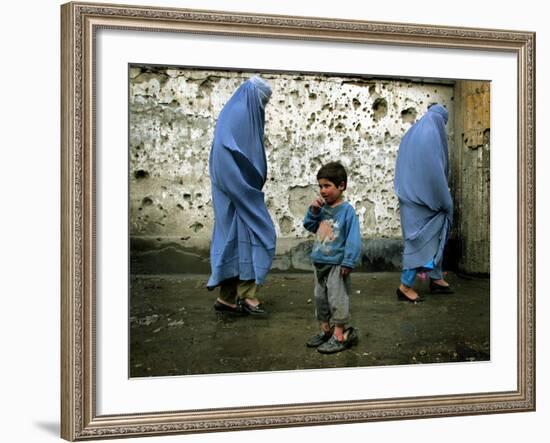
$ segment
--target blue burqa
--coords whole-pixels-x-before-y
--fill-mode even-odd
[[[442,105],[431,105],[425,115],[410,128],[404,136],[400,145],[396,163],[394,186],[400,205],[401,222],[404,244],[403,269],[421,268],[432,260],[436,264],[441,263],[443,252],[449,233],[453,215],[453,204],[448,185],[448,173],[449,167],[447,138],[445,126],[448,119],[448,112]]]
[[[258,284],[263,283],[271,265],[275,249],[276,235],[274,227],[266,206],[262,189],[266,180],[267,166],[263,139],[265,116],[264,108],[271,94],[270,86],[260,77],[253,77],[242,84],[222,109],[216,124],[209,162],[214,214],[215,218],[210,252],[211,266],[211,275],[207,284],[208,289],[213,289],[226,279],[237,277],[242,281],[253,280]]]

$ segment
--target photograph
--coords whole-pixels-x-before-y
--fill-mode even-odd
[[[257,71],[134,64],[128,65],[129,169],[129,377],[139,377],[443,363],[490,361],[490,82],[464,79],[385,77],[362,74]]]
[[[533,411],[535,406],[534,33],[530,31],[347,19],[122,5],[68,3],[61,6],[61,436],[69,440],[245,430]]]
[[[550,115],[545,99],[550,96],[550,28],[544,2],[528,0],[513,5],[467,0],[449,6],[435,0],[382,2],[273,0],[130,0],[34,0],[8,3],[3,15],[2,124],[2,301],[2,442],[43,443],[109,441],[152,443],[404,442],[409,443],[540,442],[547,439],[550,411],[550,321],[550,298],[545,295],[545,264],[550,263],[549,190],[550,133],[544,130]]]

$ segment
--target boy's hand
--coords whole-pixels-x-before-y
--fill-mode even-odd
[[[311,209],[314,214],[318,214],[320,210],[320,209],[324,204],[325,202],[323,198],[319,196],[311,203]]]
[[[352,268],[347,268],[349,267],[342,266],[341,269],[341,276],[344,277],[348,275],[352,272]]]

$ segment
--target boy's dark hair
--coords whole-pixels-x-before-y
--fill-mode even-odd
[[[344,181],[344,191],[347,187],[347,173],[343,165],[339,162],[329,162],[320,168],[317,174],[317,180],[321,179],[325,179],[331,181],[335,186],[339,186]]]

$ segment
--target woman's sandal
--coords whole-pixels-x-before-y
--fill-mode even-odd
[[[433,294],[452,294],[454,293],[453,289],[449,286],[445,286],[441,285],[435,283],[433,279],[430,279],[429,286],[430,292]]]
[[[261,303],[255,306],[250,305],[243,299],[238,299],[237,305],[242,309],[248,314],[254,316],[261,317],[265,317],[269,314],[267,312]]]
[[[214,305],[214,310],[218,312],[239,315],[247,315],[247,313],[242,307],[237,304],[233,307],[223,303],[218,300],[217,299]]]
[[[417,297],[414,299],[412,299],[408,297],[398,288],[396,290],[397,297],[399,301],[405,301],[413,303],[423,302],[424,300],[421,296],[417,294]]]

